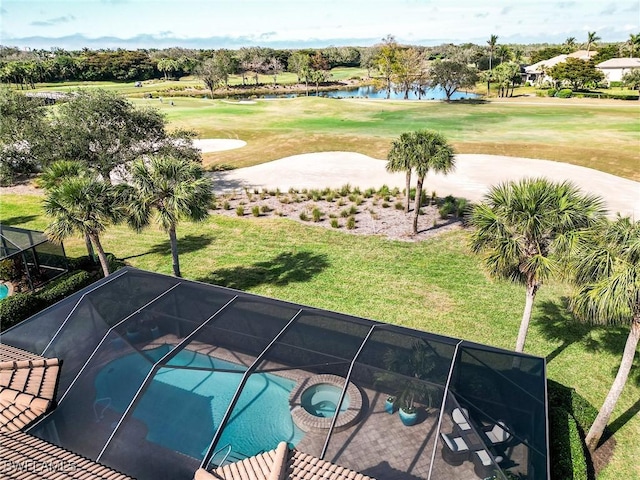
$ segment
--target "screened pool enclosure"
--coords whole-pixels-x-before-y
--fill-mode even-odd
[[[30,290],[39,287],[67,271],[67,262],[63,245],[57,245],[50,242],[43,232],[19,228],[0,224],[0,260],[4,263],[11,263],[11,268],[6,270],[11,272],[11,278],[6,278],[2,280],[24,282]]]
[[[125,268],[2,333],[1,342],[64,361],[57,396],[57,408],[29,428],[27,432],[140,479],[191,479],[197,467],[213,468],[273,449],[281,440],[311,455],[379,479],[515,478],[548,479],[546,384],[544,360],[491,347],[168,276]]]

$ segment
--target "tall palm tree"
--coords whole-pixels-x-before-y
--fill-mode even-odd
[[[595,450],[628,378],[640,338],[640,221],[633,222],[629,217],[619,217],[614,221],[606,222],[603,228],[596,229],[578,245],[572,266],[573,276],[578,288],[571,302],[572,309],[581,319],[602,325],[629,325],[630,329],[617,375],[597,416],[586,437],[586,444],[591,452]]]
[[[543,282],[560,269],[563,259],[562,255],[581,233],[604,217],[603,200],[593,195],[582,194],[578,188],[568,182],[554,183],[542,178],[505,183],[492,187],[482,202],[474,207],[469,218],[470,224],[476,228],[471,237],[471,248],[477,253],[484,253],[486,264],[492,275],[526,285],[526,300],[515,349],[518,353],[523,351],[536,293]]]
[[[601,37],[597,36],[595,31],[593,32],[588,32],[587,40],[586,45],[587,55],[587,59],[588,61],[589,57],[590,48],[595,45],[597,41],[601,40]]]
[[[412,229],[414,235],[418,233],[417,227],[421,204],[424,179],[430,170],[446,174],[453,170],[455,163],[453,147],[449,145],[445,137],[437,132],[428,130],[412,132],[410,141],[407,145],[406,151],[416,171],[417,179],[416,194],[414,204],[414,215]]]
[[[41,174],[37,179],[37,184],[46,190],[51,190],[58,186],[66,179],[73,177],[87,176],[89,173],[83,164],[76,161],[60,160],[53,163],[43,170]],[[89,259],[95,263],[95,255],[91,240],[87,232],[84,232],[84,237]]]
[[[489,49],[489,75],[487,78],[488,96],[490,93],[490,87],[492,67],[492,63],[493,55],[495,51],[497,45],[498,35],[492,34],[487,42]]]
[[[390,172],[405,172],[406,176],[406,190],[405,213],[409,213],[410,201],[410,195],[412,168],[412,160],[409,155],[410,151],[408,147],[411,141],[412,136],[411,133],[406,132],[401,134],[399,138],[393,141],[391,148],[387,156],[386,170]]]
[[[114,187],[91,176],[85,177],[70,177],[62,181],[56,186],[49,190],[43,205],[45,213],[53,218],[53,222],[46,229],[47,236],[54,241],[61,242],[66,238],[75,234],[86,235],[96,249],[104,275],[108,276],[110,272],[105,252],[100,240],[100,235],[109,223],[114,223],[121,219],[121,209],[119,204],[116,200]]]
[[[188,219],[194,221],[200,221],[206,219],[213,196],[211,179],[204,176],[204,170],[200,165],[191,161],[169,156],[152,157],[146,161],[140,160],[133,163],[130,170],[130,186],[127,193],[128,219],[130,226],[139,231],[150,223],[152,215],[155,211],[157,221],[163,230],[169,234],[172,256],[174,276],[181,277],[178,254],[176,227],[180,219]]]

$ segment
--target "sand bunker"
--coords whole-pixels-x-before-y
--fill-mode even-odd
[[[246,145],[246,142],[241,140],[235,139],[197,139],[193,141],[194,146],[202,151],[202,153],[216,152],[230,150],[240,148]]]
[[[447,176],[430,173],[425,180],[425,190],[430,193],[434,191],[441,197],[448,195],[464,197],[472,201],[479,201],[491,186],[501,182],[523,178],[543,176],[555,181],[570,180],[583,190],[603,197],[611,214],[619,213],[640,219],[640,183],[588,168],[553,161],[504,156],[473,154],[458,154],[456,158],[456,170]],[[355,152],[320,152],[287,157],[280,160],[245,168],[212,174],[218,191],[239,188],[279,188],[286,191],[290,188],[311,188],[338,187],[346,183],[363,188],[379,187],[385,184],[402,188],[405,184],[405,174],[390,174],[385,170],[386,160],[379,160]]]

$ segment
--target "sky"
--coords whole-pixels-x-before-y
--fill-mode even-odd
[[[420,45],[458,44],[469,42],[484,45],[491,34],[498,35],[498,43],[562,43],[567,37],[575,37],[577,43],[585,42],[588,32],[593,31],[605,42],[624,41],[640,31],[640,1],[636,0],[450,0],[124,0],[0,0],[0,44],[25,48],[162,48],[174,46],[193,48],[235,48],[260,45],[281,48],[340,46],[368,46],[379,42],[390,33],[401,43]]]

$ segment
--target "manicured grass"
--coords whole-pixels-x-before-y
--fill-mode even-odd
[[[274,160],[290,155],[321,151],[355,151],[378,158],[386,158],[391,142],[403,132],[416,129],[431,128],[446,134],[459,153],[481,153],[549,159],[585,166],[635,180],[640,180],[640,151],[638,147],[640,140],[640,105],[619,101],[540,99],[535,98],[493,101],[485,103],[462,103],[390,101],[302,97],[294,99],[259,100],[254,104],[230,104],[223,101],[191,98],[174,98],[174,107],[157,99],[133,99],[137,104],[157,107],[166,113],[171,126],[195,129],[202,138],[240,138],[249,144],[244,148],[205,155],[205,164],[222,163],[243,167]]]
[[[521,287],[488,279],[478,258],[468,251],[468,232],[458,231],[417,244],[351,235],[327,229],[310,227],[288,220],[242,219],[213,216],[202,224],[182,223],[178,228],[181,267],[185,277],[224,285],[278,298],[475,341],[509,349],[513,349],[524,302],[524,292]],[[573,387],[596,407],[600,406],[616,372],[627,333],[625,328],[592,328],[572,323],[564,307],[563,298],[568,292],[567,287],[557,282],[541,287],[536,301],[526,352],[548,357],[548,378]],[[635,367],[612,419],[618,443],[612,463],[599,478],[603,480],[640,477],[640,444],[640,418],[637,413],[640,405],[640,368]],[[172,269],[167,235],[152,228],[138,235],[122,226],[108,228],[102,238],[106,249],[136,267],[169,274]],[[40,209],[41,196],[3,195],[0,221],[42,230],[48,224]],[[85,254],[82,239],[71,239],[64,245],[71,256]]]

